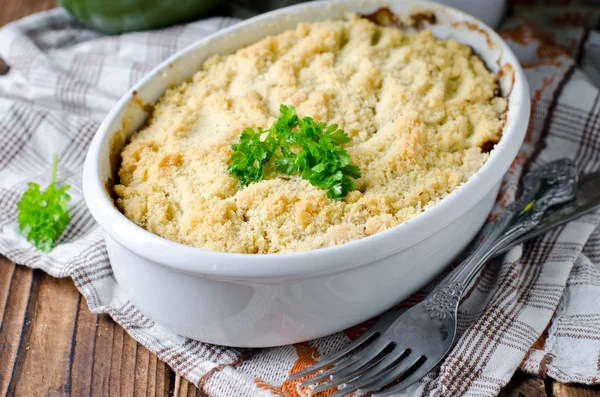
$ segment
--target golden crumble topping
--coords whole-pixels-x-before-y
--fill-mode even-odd
[[[381,27],[366,19],[353,16],[348,19],[304,24],[273,37],[268,37],[233,54],[208,58],[191,80],[167,91],[157,103],[148,125],[135,134],[122,153],[119,184],[115,186],[118,207],[132,221],[151,232],[177,242],[213,250],[246,253],[271,253],[309,250],[343,243],[374,234],[402,223],[433,205],[464,182],[484,164],[488,157],[485,148],[499,140],[504,125],[505,99],[497,96],[496,78],[470,48],[455,41],[436,39],[429,30],[409,34],[393,27]],[[300,178],[274,174],[243,189],[227,170],[231,148],[246,127],[269,127],[278,115],[280,104],[294,105],[300,117],[309,116],[318,121],[338,124],[352,139],[345,147],[362,173],[355,189],[342,202],[328,199],[325,191]]]

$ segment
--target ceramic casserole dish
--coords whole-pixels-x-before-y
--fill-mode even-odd
[[[90,145],[85,164],[83,178],[84,196],[91,212],[106,234],[106,245],[116,279],[131,301],[152,320],[181,335],[206,342],[239,347],[265,347],[299,342],[337,332],[380,313],[406,298],[433,278],[468,244],[482,226],[492,207],[502,180],[522,144],[529,120],[529,91],[523,71],[513,53],[496,33],[477,19],[451,8],[433,2],[388,0],[384,4],[394,13],[402,15],[430,10],[437,20],[429,28],[439,38],[452,38],[473,48],[491,71],[499,74],[501,93],[509,100],[503,136],[482,168],[465,183],[437,204],[403,224],[365,238],[329,248],[285,254],[239,254],[211,251],[175,243],[148,232],[127,219],[112,203],[111,187],[115,180],[120,152],[128,137],[142,126],[149,116],[149,107],[170,87],[191,78],[206,58],[214,54],[226,54],[271,35],[293,28],[300,22],[344,18],[350,10],[365,15],[382,7],[384,2],[375,0],[346,0],[307,3],[261,15],[209,36],[163,62],[136,85],[118,102],[103,122]]]

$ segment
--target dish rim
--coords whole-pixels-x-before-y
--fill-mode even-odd
[[[174,62],[189,55],[194,51],[216,38],[230,34],[249,25],[261,23],[263,19],[282,17],[301,7],[326,7],[332,4],[348,4],[349,10],[356,4],[357,0],[325,0],[299,4],[259,15],[212,34],[184,48],[162,62],[140,80],[115,104],[98,129],[87,151],[83,175],[83,189],[85,200],[92,214],[104,231],[119,244],[147,259],[178,271],[203,276],[246,279],[301,278],[340,272],[385,258],[410,247],[434,235],[466,213],[503,179],[504,173],[495,176],[500,168],[505,169],[508,156],[511,164],[523,141],[529,117],[530,106],[528,85],[524,74],[514,54],[498,34],[478,19],[454,8],[431,1],[403,1],[425,9],[443,10],[463,21],[473,22],[489,36],[494,43],[501,46],[504,60],[513,67],[514,81],[511,93],[518,99],[509,102],[509,106],[520,106],[512,122],[504,127],[502,137],[490,154],[489,158],[483,166],[464,183],[431,207],[405,222],[373,235],[334,246],[304,251],[285,253],[252,254],[215,251],[174,242],[154,234],[137,225],[118,210],[106,193],[100,170],[100,154],[103,143],[108,137],[112,125],[120,119],[121,114],[132,101],[133,95]],[[449,210],[461,208],[462,212],[454,216],[447,216]],[[386,2],[375,0],[372,5],[384,6]],[[427,232],[432,224],[438,225],[434,232]]]

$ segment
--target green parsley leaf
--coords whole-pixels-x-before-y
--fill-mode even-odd
[[[231,145],[234,151],[230,158],[231,164],[228,169],[229,173],[235,176],[240,182],[241,186],[247,186],[249,183],[258,181],[262,179],[264,174],[264,166],[272,156],[277,143],[268,134],[267,139],[261,140],[261,136],[265,133],[260,127],[256,133],[252,128],[248,128],[241,134],[239,144]]]
[[[281,105],[279,117],[270,129],[257,132],[250,128],[246,129],[240,137],[238,144],[232,145],[233,152],[230,158],[231,163],[228,169],[229,173],[236,177],[243,187],[264,178],[264,166],[273,158],[277,171],[289,175],[299,175],[316,187],[328,190],[327,195],[330,199],[341,200],[355,187],[354,179],[361,178],[360,168],[351,164],[351,158],[345,149],[339,145],[350,142],[350,137],[335,124],[328,126],[324,122],[316,123],[310,116],[299,119],[293,106]]]
[[[18,220],[20,232],[41,251],[49,251],[54,247],[54,243],[67,226],[70,220],[67,208],[67,203],[71,198],[67,192],[69,185],[65,185],[58,187],[56,184],[56,174],[58,159],[57,153],[54,153],[51,177],[51,183],[43,193],[40,189],[40,185],[36,183],[30,182],[27,189],[20,200],[17,205],[19,211],[18,216]]]

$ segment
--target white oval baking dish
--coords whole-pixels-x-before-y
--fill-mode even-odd
[[[393,306],[427,283],[465,247],[483,224],[494,202],[500,183],[522,144],[529,119],[529,92],[525,77],[514,55],[497,34],[473,17],[436,3],[421,1],[385,0],[386,5],[396,14],[415,13],[415,8],[434,11],[438,21],[431,28],[437,37],[452,38],[471,46],[494,73],[502,69],[501,86],[509,101],[506,125],[503,136],[480,171],[438,204],[403,224],[366,238],[330,248],[287,254],[236,254],[211,251],[178,244],[159,237],[135,225],[115,208],[106,187],[113,176],[114,159],[120,152],[124,140],[145,122],[148,108],[144,103],[154,103],[168,87],[190,78],[209,55],[228,53],[265,37],[294,27],[297,23],[344,17],[349,10],[369,14],[384,4],[381,0],[344,0],[307,3],[265,14],[238,24],[202,40],[165,61],[143,79],[118,102],[103,122],[90,145],[84,168],[83,183],[85,199],[93,216],[105,231],[107,248],[116,279],[135,305],[151,319],[184,336],[216,344],[245,347],[265,347],[299,342],[336,332],[365,320]]]

